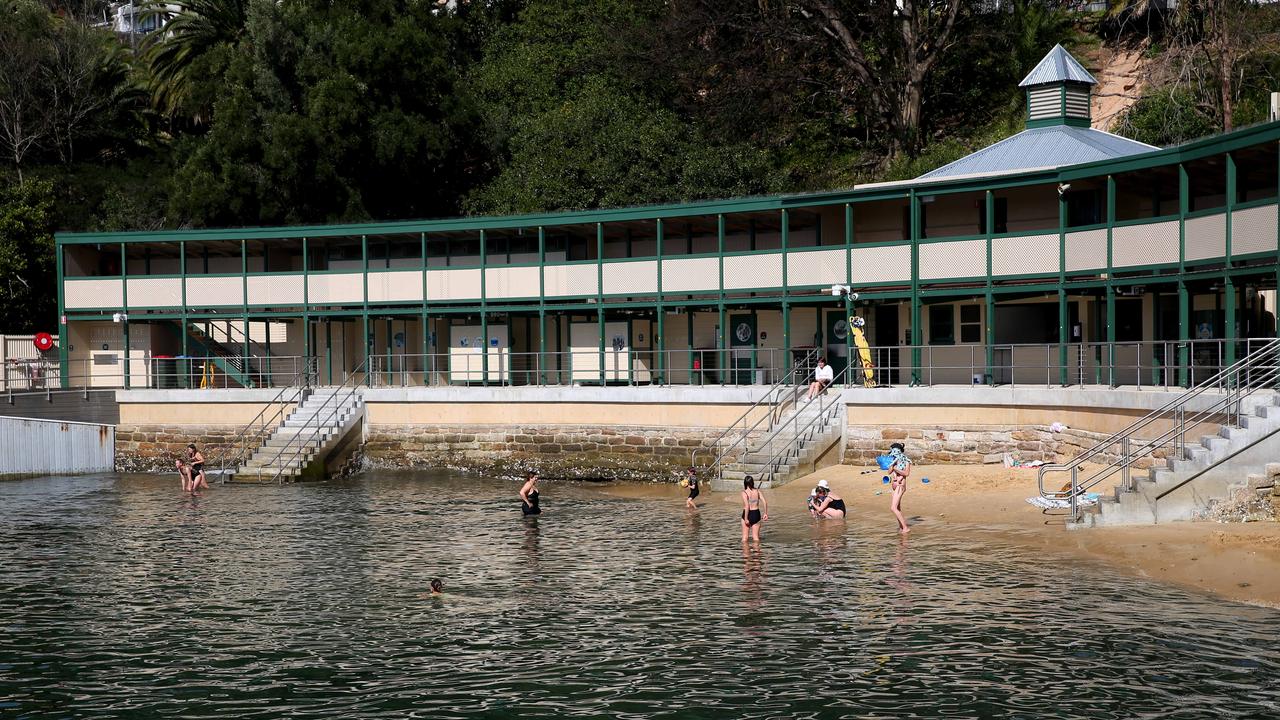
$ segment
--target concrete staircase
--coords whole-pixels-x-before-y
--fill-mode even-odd
[[[324,477],[326,470],[358,444],[363,413],[363,403],[360,393],[348,388],[317,388],[303,401],[234,474],[234,481],[241,482],[291,481],[308,477]]]
[[[735,461],[724,465],[719,478],[713,484],[716,490],[741,490],[744,476],[750,475],[757,480],[756,487],[765,488],[779,486],[797,477],[810,473],[819,468],[838,463],[843,435],[845,404],[838,393],[831,393],[806,404],[802,403],[761,434],[748,440],[745,449]]]
[[[1201,436],[1198,445],[1187,445],[1184,457],[1157,459],[1145,478],[1133,470],[1133,488],[1117,487],[1112,496],[1104,496],[1092,510],[1081,516],[1080,526],[1132,525],[1195,519],[1202,516],[1217,503],[1225,501],[1252,484],[1259,487],[1267,475],[1267,465],[1280,457],[1280,394],[1270,391],[1259,391],[1243,397],[1238,425],[1222,425],[1218,434]]]

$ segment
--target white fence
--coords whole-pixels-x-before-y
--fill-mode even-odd
[[[112,471],[114,466],[115,426],[110,425],[0,416],[0,476],[21,475],[77,474]]]

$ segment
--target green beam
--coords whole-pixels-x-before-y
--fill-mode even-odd
[[[657,372],[655,379],[658,384],[665,384],[664,372],[666,368],[665,345],[665,318],[666,310],[663,304],[663,271],[662,273],[664,230],[663,221],[660,217],[656,222],[655,246],[657,261],[657,320],[656,337],[651,338],[651,343],[657,350],[655,364]]]
[[[130,356],[130,338],[128,320],[128,278],[126,246],[122,243],[120,247],[120,263],[122,302],[121,312],[124,316],[122,330],[124,350],[123,366],[124,378],[124,386],[127,390],[131,387]]]
[[[1191,333],[1190,312],[1190,296],[1185,280],[1178,280],[1178,299],[1179,309],[1178,384],[1183,387],[1190,387],[1190,363],[1191,359],[1190,346]],[[1186,264],[1186,220],[1190,204],[1189,176],[1185,164],[1181,163],[1177,165],[1179,186],[1178,211],[1179,243],[1179,263],[1178,270],[1180,274],[1185,274]]]
[[[605,319],[603,301],[603,256],[604,238],[603,223],[596,223],[597,262],[597,309],[599,364],[599,379],[602,387],[606,385],[605,356]]]
[[[919,372],[922,362],[920,347],[924,340],[921,312],[919,271],[920,223],[919,203],[914,188],[908,197],[909,207],[909,231],[911,246],[910,266],[911,274],[911,309],[910,324],[912,335],[912,376],[911,385],[921,383]]]
[[[996,376],[994,354],[996,313],[995,308],[992,273],[993,267],[993,246],[995,202],[995,195],[990,189],[984,193],[985,220],[984,225],[986,260],[986,272],[984,301],[984,310],[986,315],[985,332],[986,339],[985,356],[987,371],[986,381],[994,386]]]
[[[487,292],[486,280],[487,254],[487,239],[485,230],[481,229],[479,235],[480,264],[481,268],[480,274],[481,280],[480,302],[481,308],[480,316],[482,333],[482,345],[480,349],[482,366],[482,386],[487,387],[489,375],[489,350],[490,346],[488,325]]]

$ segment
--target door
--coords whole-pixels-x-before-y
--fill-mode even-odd
[[[899,307],[895,304],[882,304],[875,307],[874,341],[872,351],[874,364],[878,369],[877,378],[883,382],[887,376],[887,383],[894,384],[899,383]]]
[[[739,385],[752,384],[753,380],[755,342],[757,335],[755,314],[736,314],[729,317],[732,383]]]
[[[848,363],[848,320],[843,310],[828,310],[826,314],[824,354],[835,375],[839,376],[845,369]]]

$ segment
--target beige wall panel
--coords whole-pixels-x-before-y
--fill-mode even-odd
[[[1105,269],[1107,265],[1107,234],[1105,229],[1092,230],[1068,233],[1066,237],[1066,271],[1071,272],[1077,272],[1086,270]]]
[[[362,275],[358,273],[343,273],[341,274],[313,274],[308,276],[308,301],[312,304],[332,304],[363,303],[363,284]]]
[[[1036,234],[1058,226],[1059,198],[1054,184],[1028,187],[1012,188],[996,192],[996,196],[1008,198],[1007,231],[1011,233]]]
[[[243,304],[243,277],[219,277],[195,276],[186,278],[187,307],[234,306]]]
[[[249,305],[262,306],[274,305],[275,306],[300,305],[304,303],[304,278],[299,275],[281,275],[277,276],[248,276]]]
[[[481,270],[477,268],[463,269],[431,270],[427,272],[427,292],[429,300],[479,300],[481,292]]]
[[[846,250],[840,249],[789,253],[787,257],[788,283],[789,287],[810,286],[826,286],[846,283],[847,263]]]
[[[719,279],[719,259],[714,258],[697,258],[664,260],[662,268],[663,274],[663,294],[688,292],[690,293],[718,291]]]
[[[778,287],[782,286],[782,253],[769,253],[756,255],[730,256],[724,258],[724,284],[726,289],[765,288]]]
[[[507,425],[614,425],[668,427],[727,427],[747,409],[746,405],[675,404],[534,403],[369,403],[367,409],[370,425],[449,425],[484,424]]]
[[[1132,225],[1114,228],[1112,238],[1112,262],[1114,268],[1154,264],[1175,263],[1179,261],[1178,236],[1178,222],[1173,221],[1160,223]]]
[[[972,240],[921,244],[919,252],[920,274],[921,280],[932,280],[986,276],[986,240]]]
[[[604,263],[602,269],[604,284],[604,294],[652,295],[657,293],[658,262],[646,261]]]
[[[423,298],[422,270],[370,272],[368,278],[369,303],[388,302],[420,302]]]
[[[493,299],[538,297],[540,290],[540,275],[538,267],[508,267],[504,268],[488,268],[485,272],[485,292],[487,298]]]
[[[852,271],[854,284],[873,282],[911,282],[911,251],[909,243],[897,246],[884,246],[868,248],[853,247],[852,252]]]
[[[1277,206],[1271,204],[1234,212],[1232,220],[1232,256],[1254,253],[1273,252],[1277,249]]]
[[[998,238],[992,239],[992,274],[996,276],[1029,274],[1058,272],[1060,266],[1059,249],[1059,236],[1055,233],[1029,236]]]
[[[81,280],[64,280],[64,304],[67,309],[90,308],[120,308],[123,303],[123,282],[118,279],[85,279]]]
[[[127,282],[129,307],[181,308],[182,302],[182,278],[129,278]]]
[[[860,243],[902,241],[904,236],[903,215],[905,200],[901,202],[885,202],[857,203],[853,207],[855,231],[854,236],[855,244]]]
[[[569,265],[547,266],[544,271],[545,295],[549,297],[563,296],[592,295],[598,294],[598,268],[595,263]]]
[[[1226,229],[1225,214],[1217,214],[1209,216],[1193,218],[1186,221],[1185,230],[1186,257],[1188,261],[1201,260],[1224,257],[1226,252],[1225,233]]]
[[[120,425],[195,425],[199,426],[214,425],[244,426],[255,419],[267,404],[262,402],[252,403],[233,403],[211,402],[203,404],[199,413],[193,413],[190,405],[182,403],[123,403],[119,405]],[[293,409],[293,405],[288,405],[286,413]],[[267,413],[273,414],[274,409]]]

